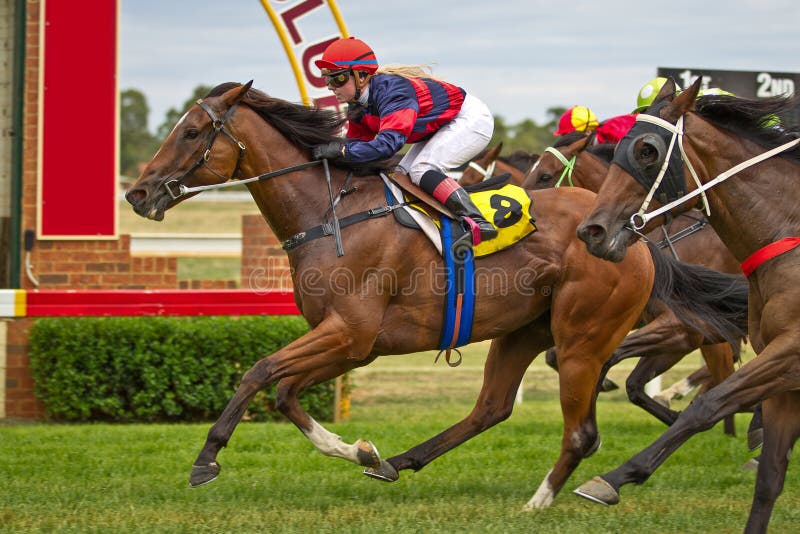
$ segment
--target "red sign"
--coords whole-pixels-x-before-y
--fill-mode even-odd
[[[42,0],[41,5],[40,129],[38,234],[40,238],[61,238],[116,237],[117,183],[118,167],[117,58],[118,0],[90,0],[77,3],[58,0]]]

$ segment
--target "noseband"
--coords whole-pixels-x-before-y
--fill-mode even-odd
[[[233,104],[225,113],[221,119],[218,119],[213,111],[202,99],[198,99],[196,103],[205,111],[212,121],[213,130],[205,149],[200,156],[190,168],[179,178],[167,181],[163,185],[172,198],[176,199],[184,195],[185,191],[182,182],[198,168],[203,166],[216,176],[226,182],[237,178],[246,149],[244,143],[236,138],[224,124],[232,117],[238,104]],[[212,147],[220,131],[227,136],[238,146],[239,152],[236,164],[232,174],[230,176],[226,176],[215,170],[208,165]]]

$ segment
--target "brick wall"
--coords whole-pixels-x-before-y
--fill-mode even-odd
[[[40,289],[234,289],[239,284],[233,280],[203,280],[177,281],[177,259],[173,257],[148,257],[130,256],[130,236],[122,234],[118,240],[36,240],[29,256],[33,274],[38,280]],[[26,4],[26,63],[25,68],[22,197],[22,229],[35,229],[37,218],[38,149],[39,17],[40,2],[28,0]],[[288,290],[292,289],[288,260],[276,238],[260,215],[245,215],[242,222],[242,250],[241,287],[265,290],[274,289]],[[44,416],[44,406],[34,395],[34,386],[28,364],[28,332],[35,319],[25,318],[6,322],[5,417],[39,418]],[[35,285],[26,275],[24,265],[19,265],[22,289],[34,289]],[[77,202],[76,209],[86,209]],[[21,248],[24,236],[19,236]]]
[[[37,241],[31,253],[32,269],[38,279],[40,289],[173,289],[178,286],[177,275],[177,259],[173,257],[132,257],[130,251],[130,235],[121,235],[118,240],[95,240]],[[25,284],[32,283],[26,279]]]
[[[21,418],[41,418],[45,416],[44,404],[34,396],[34,382],[29,368],[28,345],[28,333],[35,319],[26,318],[7,322],[5,398],[5,416]]]
[[[287,291],[292,289],[291,273],[287,256],[281,247],[280,243],[261,215],[257,214],[242,215],[242,248],[241,271],[241,287],[260,291],[271,290],[280,290]]]

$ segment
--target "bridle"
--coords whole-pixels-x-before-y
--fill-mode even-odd
[[[493,160],[485,169],[477,163],[471,160],[468,165],[471,168],[475,170],[483,176],[482,180],[485,180],[493,176],[494,171],[496,164],[496,160]]]
[[[668,131],[672,134],[667,155],[661,168],[638,212],[632,215],[625,227],[639,234],[649,221],[668,212],[677,206],[697,196],[702,196],[706,214],[710,217],[710,210],[705,191],[717,185],[737,173],[800,144],[800,137],[740,163],[704,184],[701,183],[685,152],[683,145],[684,135],[683,127],[684,121],[684,115],[680,117],[674,125],[667,121],[656,116],[641,114],[636,116],[636,121],[648,122]],[[650,203],[663,178],[668,166],[670,154],[676,143],[679,147],[681,159],[688,169],[698,187],[694,190],[674,200],[651,212],[646,213]]]
[[[574,187],[572,176],[577,156],[573,155],[569,160],[558,150],[552,147],[547,147],[543,152],[552,154],[555,157],[564,165],[564,168],[561,175],[554,185],[555,188],[559,188],[566,176],[569,186],[570,187]]]
[[[216,176],[227,182],[237,177],[246,149],[244,143],[235,137],[225,124],[232,116],[236,109],[238,103],[233,104],[219,120],[216,115],[210,107],[202,99],[198,99],[196,103],[205,111],[212,121],[213,129],[205,149],[191,167],[179,178],[167,181],[163,185],[172,198],[176,199],[186,194],[186,188],[182,183],[185,179],[201,166],[203,166]],[[239,147],[239,152],[234,170],[230,176],[226,176],[212,168],[208,163],[213,145],[220,132],[229,137]]]

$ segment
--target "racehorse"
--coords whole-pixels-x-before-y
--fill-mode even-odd
[[[458,181],[463,186],[473,185],[497,175],[508,173],[510,183],[521,185],[527,173],[534,164],[538,156],[524,151],[516,151],[506,158],[500,156],[504,144],[500,143],[494,147],[481,153],[467,165]]]
[[[473,411],[463,420],[429,440],[385,461],[370,442],[362,439],[350,444],[326,429],[302,410],[297,397],[305,388],[374,361],[378,356],[431,350],[438,347],[444,321],[443,258],[422,233],[395,224],[382,180],[372,171],[340,161],[310,160],[311,147],[334,140],[343,122],[331,111],[306,107],[270,97],[246,84],[224,83],[186,112],[125,196],[137,214],[160,221],[168,209],[201,190],[234,180],[246,185],[268,224],[287,249],[297,306],[310,325],[310,332],[253,365],[245,374],[231,401],[211,428],[190,473],[190,486],[199,486],[214,480],[220,472],[217,454],[226,445],[253,397],[261,389],[277,382],[276,406],[321,452],[364,466],[368,475],[390,482],[399,479],[399,470],[418,468],[510,416],[521,376],[537,354],[553,344],[558,348],[564,429],[560,456],[526,507],[547,507],[576,466],[599,446],[595,414],[595,386],[602,365],[638,318],[652,290],[666,300],[665,287],[673,291],[675,302],[685,298],[668,275],[654,285],[655,266],[644,244],[634,246],[626,259],[615,265],[592,257],[576,237],[577,225],[594,199],[594,194],[580,189],[543,191],[534,198],[537,230],[516,245],[475,260],[475,306],[470,341],[493,339],[485,364],[484,381]],[[691,272],[702,284],[730,282],[714,271]],[[718,320],[725,309],[708,307],[696,311],[706,320]],[[710,305],[723,301],[707,293],[686,300],[694,306],[702,298]],[[671,274],[681,275],[673,266],[665,266]]]
[[[641,407],[666,424],[671,425],[679,414],[646,394],[644,385],[672,367],[689,353],[699,348],[710,372],[710,386],[719,383],[734,371],[734,358],[738,356],[739,346],[734,349],[727,343],[706,343],[704,336],[681,321],[665,306],[655,307],[656,317],[647,317],[647,324],[628,335],[606,364],[606,371],[624,359],[642,356],[626,381],[627,394],[631,402]],[[573,132],[560,137],[552,147],[547,148],[529,172],[522,184],[524,188],[538,190],[552,187],[575,186],[598,192],[608,171],[615,144],[594,144],[594,133]],[[698,211],[675,218],[647,234],[647,238],[661,248],[667,248],[677,259],[731,274],[740,274],[739,264]],[[734,419],[728,416],[725,420],[725,433],[735,435]]]
[[[685,409],[674,423],[655,442],[617,468],[582,485],[575,493],[606,504],[618,503],[620,487],[630,482],[642,483],[683,443],[697,433],[706,430],[723,417],[762,401],[763,446],[746,532],[765,532],[776,500],[783,488],[790,450],[800,434],[800,332],[796,326],[800,315],[800,252],[794,246],[800,242],[800,216],[797,206],[800,201],[800,128],[774,125],[799,109],[798,100],[778,97],[755,100],[721,96],[703,96],[695,103],[700,86],[700,79],[676,97],[674,81],[666,83],[653,103],[617,147],[616,154],[593,209],[578,230],[590,253],[611,261],[621,261],[642,232],[652,229],[666,213],[675,214],[692,208],[700,198],[708,208],[710,224],[740,263],[749,281],[749,336],[757,356]],[[651,202],[661,203],[661,208],[648,212]]]

